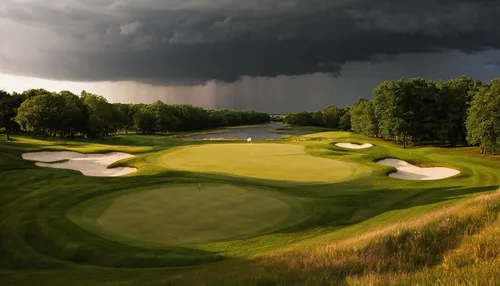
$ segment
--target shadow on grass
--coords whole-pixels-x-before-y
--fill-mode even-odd
[[[452,186],[448,187],[439,187],[423,189],[407,188],[375,189],[363,190],[370,188],[370,184],[359,182],[328,184],[295,183],[295,182],[254,179],[242,177],[232,177],[218,174],[196,173],[177,171],[169,171],[158,175],[146,176],[139,180],[135,177],[105,178],[111,184],[125,188],[151,188],[173,183],[200,183],[231,184],[246,187],[257,187],[265,190],[279,192],[292,197],[316,200],[315,204],[321,208],[321,212],[316,212],[309,220],[273,233],[291,233],[310,230],[315,228],[322,227],[332,230],[351,226],[375,217],[387,212],[443,203],[476,194],[496,190],[498,185],[475,187]],[[103,178],[86,177],[85,180],[99,184]]]
[[[278,231],[278,233],[290,233],[307,231],[319,227],[328,229],[330,231],[353,226],[388,212],[397,211],[443,203],[472,195],[496,190],[500,186],[496,185],[491,186],[475,187],[470,188],[464,187],[449,187],[433,188],[425,190],[373,190],[365,192],[354,192],[351,194],[345,194],[333,195],[329,197],[324,197],[317,201],[317,205],[325,205],[325,211],[312,217],[308,220],[300,224]],[[394,195],[399,192],[400,194]]]
[[[297,249],[286,252],[275,253],[252,259],[234,259],[191,271],[182,279],[171,279],[167,285],[193,285],[198,281],[204,281],[206,285],[347,285],[348,277],[376,274],[383,275],[391,273],[408,274],[427,269],[440,265],[443,261],[445,254],[459,247],[464,238],[474,235],[498,220],[497,213],[500,209],[498,195],[476,205],[467,203],[449,213],[432,217],[418,224],[401,228],[397,231],[390,230],[377,234],[373,238],[367,237],[359,242],[353,241],[354,244],[338,245],[333,245],[328,242],[323,247],[307,249]]]
[[[76,175],[75,171],[38,169],[30,162],[24,160],[19,156],[28,148],[41,148],[30,143],[12,147],[8,141],[0,146],[0,171],[20,168],[33,169],[28,172],[19,172],[12,176],[1,186],[11,190],[21,189],[24,184],[28,184],[28,177],[34,177],[32,182],[35,189],[11,194],[2,194],[2,204],[18,203],[21,210],[29,212],[29,215],[22,214],[19,224],[19,233],[29,245],[39,252],[60,260],[111,267],[135,267],[186,266],[218,261],[224,258],[224,254],[185,247],[168,247],[160,249],[150,249],[129,246],[110,241],[81,229],[68,220],[65,213],[69,207],[91,196],[100,195],[127,189],[159,186],[174,183],[194,183],[201,182],[230,184],[266,188],[270,190],[288,194],[292,197],[314,199],[317,207],[311,219],[297,225],[275,232],[286,234],[320,228],[331,230],[352,226],[393,210],[401,210],[441,203],[474,194],[494,190],[499,186],[468,187],[456,186],[419,189],[413,188],[373,188],[372,184],[362,180],[331,184],[316,184],[254,179],[213,174],[172,171],[167,171],[160,174],[117,178],[99,178]],[[30,192],[46,189],[46,193],[38,196],[30,196]],[[334,270],[343,273],[344,267]],[[255,282],[264,283],[267,278]],[[81,142],[82,147],[89,142]],[[17,236],[17,229],[12,233]],[[71,142],[70,147],[76,146]],[[64,187],[51,186],[51,184]]]
[[[371,268],[352,259],[337,265],[333,264],[323,267],[319,265],[310,265],[304,270],[300,257],[294,257],[295,261],[282,262],[278,260],[227,258],[224,253],[202,250],[180,246],[151,249],[130,246],[111,241],[82,229],[71,222],[65,215],[68,208],[91,197],[132,188],[148,187],[157,187],[165,184],[202,181],[207,182],[241,184],[256,187],[257,181],[252,180],[242,181],[238,178],[204,175],[185,172],[170,172],[158,176],[111,178],[102,179],[80,176],[76,182],[78,187],[62,192],[56,188],[34,199],[27,197],[18,202],[18,206],[30,213],[22,215],[16,227],[11,235],[21,237],[27,246],[51,259],[40,261],[32,257],[29,261],[6,261],[6,268],[29,268],[61,269],[68,271],[78,271],[78,266],[66,262],[81,264],[102,266],[108,268],[145,268],[190,266],[204,264],[203,268],[184,269],[179,271],[187,281],[167,278],[160,273],[154,276],[146,275],[137,280],[137,285],[197,285],[202,281],[206,281],[208,285],[283,285],[304,284],[315,285],[344,284],[346,277],[363,273]],[[431,188],[425,190],[403,189],[386,190],[382,189],[365,191],[355,190],[340,192],[321,192],[320,198],[311,191],[319,186],[295,187],[270,186],[266,183],[260,181],[261,186],[280,192],[289,192],[293,196],[312,198],[316,196],[319,207],[324,208],[323,212],[306,222],[277,232],[283,234],[309,230],[318,227],[333,229],[351,226],[392,210],[399,210],[449,201],[463,196],[492,190],[498,186],[491,186],[468,188],[459,186]],[[75,176],[61,175],[55,179],[47,175],[55,172],[31,170],[41,181],[57,179],[61,186],[74,182]],[[435,265],[444,252],[439,249],[432,253],[437,259],[414,266],[416,270]],[[353,220],[353,214],[360,209],[368,210],[362,216]],[[120,272],[110,272],[109,279],[120,279]],[[336,188],[343,184],[322,185],[324,189]],[[339,206],[347,206],[346,210],[331,212]],[[390,264],[386,270],[398,270],[397,266]],[[357,182],[358,188],[364,188],[361,182]],[[6,228],[3,234],[9,235]],[[395,194],[404,194],[398,198]],[[428,251],[420,248],[419,252]]]

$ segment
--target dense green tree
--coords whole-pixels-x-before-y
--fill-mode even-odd
[[[353,105],[350,111],[351,119],[351,128],[353,132],[360,133],[368,136],[375,137],[378,135],[378,123],[376,118],[374,112],[372,104],[369,100],[365,99],[360,99]]]
[[[0,90],[0,127],[6,128],[5,129],[5,131],[7,139],[10,140],[9,133],[8,123],[10,122],[10,118],[9,114],[11,113],[10,102],[10,94],[3,90]]]
[[[134,116],[134,126],[137,131],[142,133],[143,134],[154,134],[157,127],[157,120],[155,112],[151,106],[144,105]]]
[[[343,115],[344,115],[345,111],[342,109],[335,106],[330,106],[326,108],[325,108],[322,113],[323,123],[324,126],[330,128],[335,129],[339,129],[340,127],[340,120]]]
[[[291,113],[288,113],[284,116],[283,121],[286,124],[297,125],[298,122],[297,117],[297,113],[293,112],[289,112]]]
[[[317,121],[315,120],[319,120],[319,116],[313,117],[314,113],[312,112],[300,112],[296,113],[289,113],[285,115],[284,120],[283,122],[287,124],[302,126],[313,126],[317,125]]]
[[[480,81],[475,81],[468,77],[462,76],[462,77],[444,82],[437,82],[436,84],[438,91],[436,102],[436,122],[435,127],[437,139],[443,142],[448,141],[451,146],[456,146],[459,141],[465,143],[466,139],[466,128],[465,123],[468,109],[474,95],[482,84]]]
[[[228,126],[228,118],[223,110],[210,110],[209,113],[210,121],[213,127],[226,126]]]
[[[296,112],[289,113],[284,116],[282,121],[287,124],[295,125],[300,126],[325,126],[324,117],[324,115],[322,111],[317,111],[313,112]]]
[[[26,99],[30,99],[36,96],[43,95],[48,95],[53,93],[43,89],[30,89],[28,90],[27,90],[22,93],[23,95]]]
[[[122,130],[126,133],[133,128],[133,118],[128,118],[130,104],[114,103],[112,105],[114,111],[113,115],[114,127],[117,131]],[[132,123],[132,124],[131,124],[127,121],[130,120]]]
[[[0,90],[0,127],[4,128],[7,139],[10,140],[10,134],[20,130],[20,126],[15,120],[19,107],[26,98],[24,95],[16,93],[10,94],[5,91]]]
[[[350,131],[351,129],[351,114],[350,109],[345,109],[345,112],[340,119],[339,126],[341,130],[346,131]]]
[[[466,123],[467,131],[467,139],[470,144],[476,145],[480,145],[481,149],[481,153],[491,153],[496,154],[500,153],[500,79],[493,79],[489,85],[480,87],[471,104]]]
[[[56,111],[59,107],[55,103],[54,96],[51,94],[42,94],[30,98],[23,102],[20,107],[16,116],[16,121],[27,130],[36,131],[40,132],[44,136],[46,137],[50,135],[49,131],[56,120]]]
[[[300,126],[317,126],[326,127],[334,129],[339,129],[342,116],[348,112],[349,108],[339,108],[335,106],[329,106],[322,111],[310,112],[293,112],[289,113],[284,116],[282,121],[287,124],[295,125]],[[345,128],[350,129],[350,114],[344,118],[349,120],[348,125],[344,119],[344,129]]]
[[[111,133],[115,131],[114,126],[113,119],[115,118],[113,110],[113,106],[102,96],[89,93],[82,91],[81,95],[83,102],[87,109],[89,118],[87,126],[86,135],[91,138],[103,138],[108,137]]]
[[[154,114],[156,123],[156,131],[161,132],[167,132],[172,131],[177,129],[180,124],[180,120],[175,116],[175,111],[174,107],[165,104],[161,101],[157,101],[149,106]]]
[[[465,77],[444,82],[433,82],[418,78],[393,82],[385,81],[373,90],[373,103],[375,115],[379,123],[379,133],[384,139],[401,141],[405,147],[409,140],[414,142],[439,140],[443,142],[448,142],[454,147],[459,140],[464,141],[465,133],[465,118],[470,99],[475,91],[478,82]]]
[[[432,138],[435,128],[435,105],[435,96],[437,92],[435,84],[420,78],[415,78],[408,80],[400,80],[396,82],[391,82],[387,81],[382,83],[373,90],[373,101],[374,113],[378,123],[379,135],[386,140],[394,140],[402,142],[403,146],[406,147],[409,141],[418,142],[428,138]]]
[[[396,112],[397,108],[396,103],[396,83],[389,81],[384,81],[373,90],[373,106],[374,114],[378,122],[379,130],[379,135],[383,138],[387,140],[393,140],[398,132],[398,122],[396,116]]]
[[[84,133],[87,129],[87,123],[88,117],[87,110],[84,104],[82,99],[78,96],[68,91],[61,91],[58,96],[60,97],[61,103],[60,124],[60,128],[59,132],[61,137],[74,137],[78,133]]]
[[[319,111],[315,111],[317,112],[311,112],[311,124],[309,125],[316,126],[324,126],[323,116],[323,112]]]
[[[172,105],[173,116],[174,116],[179,120],[178,123],[179,123],[174,131],[185,131],[198,130],[210,128],[211,125],[209,120],[210,116],[207,111],[201,108],[190,105],[184,104],[179,105]],[[239,125],[238,123],[234,125]]]
[[[419,142],[428,137],[433,129],[433,108],[435,105],[435,100],[436,88],[434,82],[429,82],[421,78],[413,78],[407,81],[401,79],[395,83],[396,88],[395,93],[395,110],[393,114],[395,119],[395,126],[396,134],[400,135],[400,140],[405,148],[410,139],[414,142]]]

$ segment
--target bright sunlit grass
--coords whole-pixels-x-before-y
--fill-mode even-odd
[[[109,285],[110,279],[124,285],[199,285],[202,280],[208,285],[323,285],[327,284],[382,285],[388,283],[402,285],[425,284],[480,284],[485,274],[499,274],[498,241],[497,237],[500,200],[497,193],[474,200],[476,196],[496,190],[500,184],[499,159],[493,156],[481,156],[472,148],[402,148],[391,143],[345,132],[325,132],[290,138],[272,143],[195,142],[161,136],[121,135],[98,141],[48,139],[15,136],[13,141],[0,140],[0,217],[1,223],[0,276],[11,285]],[[85,177],[75,171],[40,168],[21,158],[22,152],[68,150],[87,153],[115,151],[137,154],[132,158],[113,164],[138,168],[138,172],[126,177],[110,178]],[[460,176],[438,181],[409,181],[393,179],[386,175],[394,169],[374,163],[380,158],[399,158],[419,166],[442,166],[460,170]],[[361,150],[348,150],[334,146],[338,142],[372,143],[374,147]],[[210,187],[198,194],[198,184]]]

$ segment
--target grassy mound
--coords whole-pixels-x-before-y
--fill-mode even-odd
[[[299,203],[288,197],[274,193],[228,185],[206,184],[184,184],[182,185],[172,185],[146,191],[138,191],[105,199],[98,197],[94,200],[87,201],[82,205],[77,205],[70,216],[75,222],[88,229],[106,235],[106,230],[118,235],[139,241],[170,245],[189,244],[195,244],[253,236],[287,227],[304,219],[304,214]],[[106,237],[114,239],[109,233]]]

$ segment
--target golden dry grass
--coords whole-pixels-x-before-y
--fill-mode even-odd
[[[239,268],[229,272],[227,267],[222,265],[191,274],[193,279],[183,279],[189,286],[202,277],[208,282],[202,285],[382,285],[494,285],[500,284],[499,276],[485,277],[486,271],[474,268],[480,265],[491,268],[500,266],[500,190],[494,193],[479,196],[450,207],[429,213],[419,218],[403,224],[396,224],[355,237],[300,249],[278,251],[260,256],[253,261],[246,263],[244,273]],[[492,275],[500,274],[500,270],[489,269]],[[222,268],[226,271],[223,275],[219,272]]]

